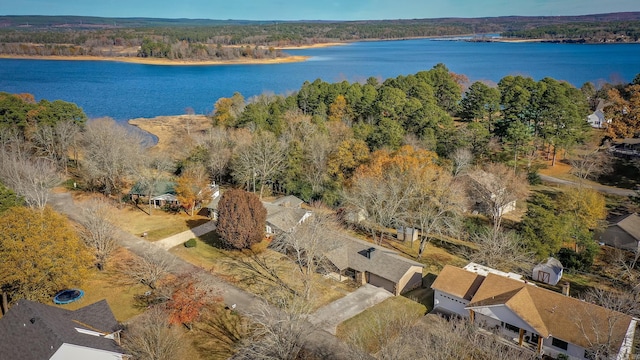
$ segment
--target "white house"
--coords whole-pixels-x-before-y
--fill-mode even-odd
[[[604,113],[601,109],[598,109],[591,114],[587,116],[587,121],[591,127],[596,128],[604,128],[609,124],[611,123],[611,119],[606,119],[606,117]]]
[[[535,266],[532,272],[532,278],[533,280],[545,283],[552,285],[556,285],[560,280],[562,276],[563,272],[563,267],[561,263],[555,258],[549,257],[545,263],[541,263]]]
[[[124,351],[119,345],[119,328],[118,324],[105,300],[95,303],[73,311],[26,300],[19,300],[0,320],[0,358],[5,359],[38,360],[121,360],[125,358]]]
[[[493,272],[483,275],[452,266],[446,266],[431,286],[434,291],[434,310],[461,316],[485,328],[490,329],[519,345],[541,354],[545,354],[556,358],[561,353],[572,359],[588,359],[592,357],[594,349],[604,347],[614,354],[616,359],[628,359],[630,355],[636,326],[636,319],[624,314],[538,287],[525,281],[503,276]]]

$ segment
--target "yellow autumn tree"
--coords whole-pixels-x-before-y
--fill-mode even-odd
[[[328,121],[344,121],[350,119],[349,108],[346,100],[343,95],[338,95],[334,101],[329,107],[328,116]]]
[[[189,166],[183,170],[182,175],[177,180],[175,189],[177,200],[180,202],[181,206],[193,216],[196,207],[210,198],[212,194],[209,185],[209,179],[205,169],[200,166]]]
[[[369,149],[363,140],[350,139],[342,142],[329,156],[327,164],[327,170],[328,174],[341,183],[342,183],[351,177],[356,168],[369,159],[370,154]]]
[[[22,299],[45,302],[50,301],[52,296],[58,291],[67,288],[79,286],[93,262],[93,257],[66,218],[47,207],[42,210],[23,207],[16,207],[10,209],[0,218],[0,281],[3,313],[7,311],[8,305]]]

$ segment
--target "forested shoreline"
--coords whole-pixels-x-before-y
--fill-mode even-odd
[[[98,56],[121,57],[149,57],[169,59],[222,60],[245,58],[263,59],[287,56],[278,48],[293,46],[304,46],[325,43],[371,40],[388,40],[465,35],[500,34],[508,38],[591,43],[626,42],[638,42],[640,33],[640,13],[624,13],[581,16],[549,17],[532,17],[460,18],[364,21],[317,21],[313,22],[297,21],[231,21],[176,19],[149,19],[105,18],[62,16],[0,16],[0,54],[18,56]]]

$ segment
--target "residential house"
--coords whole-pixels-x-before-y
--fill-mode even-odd
[[[606,119],[606,118],[605,114],[602,109],[598,109],[595,111],[587,117],[587,121],[591,127],[596,128],[604,128],[609,124],[611,123],[611,119]]]
[[[303,222],[312,215],[312,212],[298,207],[289,207],[267,202],[262,202],[267,211],[266,224],[266,235],[271,236],[279,233],[290,232],[297,226]]]
[[[325,256],[334,269],[340,281],[344,277],[350,277],[360,284],[368,283],[385,289],[394,294],[398,295],[421,286],[424,265],[401,256],[395,251],[358,239],[343,235],[337,241],[339,245]]]
[[[279,233],[292,231],[296,226],[300,224],[313,214],[312,212],[301,208],[302,200],[296,198],[292,196],[283,200],[279,199],[271,203],[262,201],[263,205],[267,211],[265,230],[268,236],[272,236]],[[213,220],[217,220],[218,214],[218,206],[220,199],[219,190],[206,207],[209,211],[210,216]]]
[[[434,292],[434,310],[464,317],[486,329],[492,330],[519,345],[541,354],[557,357],[561,354],[571,359],[592,359],[594,349],[606,347],[614,359],[626,359],[630,356],[637,320],[630,316],[533,285],[525,280],[501,275],[497,272],[479,273],[451,266],[445,266],[432,285]]]
[[[175,189],[176,183],[169,181],[157,181],[149,193],[149,187],[141,182],[136,183],[132,188],[129,193],[131,200],[137,200],[143,198],[148,198],[148,202],[156,208],[161,208],[165,206],[172,206],[177,207],[181,205],[177,198]],[[199,190],[199,196],[206,190],[210,191],[212,200],[220,196],[220,190],[219,186],[212,182],[207,188]]]
[[[563,265],[556,258],[549,257],[545,263],[541,263],[535,266],[532,272],[532,278],[533,280],[552,285],[556,285],[560,280],[562,276],[563,272]]]
[[[491,208],[495,205],[500,216],[516,210],[516,198],[509,197],[504,188],[499,188],[500,182],[495,175],[482,170],[478,170],[465,175],[461,178],[464,182],[470,202],[467,210],[476,213],[482,213],[488,215],[493,215],[495,211]]]
[[[304,201],[292,195],[288,195],[277,199],[272,202],[272,204],[284,207],[291,208],[301,208],[301,206],[304,202]]]
[[[608,226],[602,233],[598,235],[599,241],[607,245],[617,248],[632,251],[638,251],[640,248],[640,216],[635,213],[631,213],[613,219]]]
[[[179,206],[179,202],[177,199],[175,189],[176,183],[169,181],[157,181],[150,190],[149,186],[141,182],[136,183],[132,188],[129,193],[131,200],[135,201],[142,198],[147,198],[148,203],[152,205],[156,208],[160,208],[166,205],[171,206]]]
[[[116,360],[125,358],[124,351],[118,344],[119,340],[119,326],[111,311],[107,302],[103,300],[73,311],[26,300],[18,300],[0,320],[0,358],[5,359],[36,360],[83,360],[87,359],[98,360]]]

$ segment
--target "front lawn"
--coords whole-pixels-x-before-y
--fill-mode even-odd
[[[298,292],[302,292],[301,277],[294,263],[283,254],[266,248],[268,243],[264,242],[255,246],[256,251],[252,256],[249,252],[243,253],[236,250],[223,249],[216,232],[212,232],[196,238],[197,246],[188,249],[182,245],[177,246],[170,250],[174,254],[191,263],[213,272],[217,276],[243,289],[268,300],[281,290],[283,284]],[[313,293],[310,300],[312,309],[316,309],[340,298],[354,290],[353,286],[348,283],[342,283],[325,277],[320,274],[315,274]]]
[[[126,249],[121,248],[114,254],[103,272],[96,269],[91,270],[88,276],[80,287],[85,293],[82,299],[75,302],[64,305],[54,305],[65,309],[74,310],[105,299],[109,305],[116,319],[120,322],[124,322],[141,313],[145,310],[137,306],[134,296],[142,294],[149,288],[142,284],[136,284],[132,285],[129,279],[124,279],[125,275],[116,268],[116,263],[121,257],[131,256]]]
[[[423,305],[401,296],[389,298],[382,302],[347,320],[337,326],[337,337],[346,342],[356,346],[371,354],[378,352],[383,344],[391,338],[397,336],[401,330],[412,325],[419,319],[425,315],[427,308]]]

